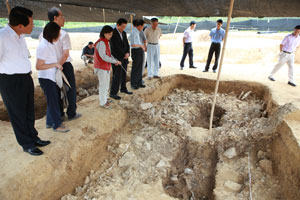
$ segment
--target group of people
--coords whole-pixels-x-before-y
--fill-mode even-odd
[[[296,87],[294,75],[294,66],[295,54],[296,50],[300,45],[300,25],[296,25],[294,29],[293,33],[287,35],[283,40],[280,45],[279,61],[275,66],[268,77],[270,81],[275,81],[273,75],[280,70],[286,62],[288,66],[288,84],[294,87]],[[215,62],[212,69],[215,74],[217,69],[220,54],[222,41],[224,40],[225,34],[225,30],[221,28],[223,23],[224,22],[220,19],[216,21],[216,28],[211,29],[210,33],[211,43],[206,64],[203,72],[208,72],[213,55],[215,53]],[[184,47],[183,54],[180,64],[180,69],[183,70],[184,66],[184,62],[187,55],[189,55],[189,68],[196,68],[193,63],[193,50],[192,45],[193,33],[196,27],[196,21],[190,21],[190,27],[184,31],[183,42]]]
[[[98,77],[99,81],[99,94],[100,106],[104,108],[111,109],[111,102],[108,98],[111,66],[113,73],[109,96],[114,99],[119,100],[122,98],[118,95],[118,91],[129,95],[134,94],[126,88],[126,83],[128,59],[130,55],[132,59],[132,67],[130,81],[131,89],[135,90],[146,87],[143,80],[143,73],[145,66],[145,52],[147,52],[148,79],[157,78],[161,78],[158,74],[159,68],[160,53],[159,40],[162,34],[161,30],[158,26],[158,18],[151,18],[151,26],[143,31],[145,22],[141,19],[137,19],[133,21],[133,28],[128,40],[125,30],[127,25],[127,19],[121,18],[117,21],[115,29],[107,25],[102,28],[99,40],[95,43],[94,62],[94,70]]]
[[[223,23],[222,19],[218,19],[216,23],[216,28],[211,29],[210,34],[211,40],[211,44],[208,55],[207,62],[205,68],[202,72],[208,72],[213,55],[214,53],[215,55],[215,62],[213,67],[212,69],[215,74],[218,66],[218,62],[221,48],[221,44],[224,39],[225,35],[225,30],[221,28]],[[198,68],[194,66],[193,61],[193,50],[192,46],[193,34],[196,27],[196,23],[195,21],[191,21],[189,27],[184,31],[183,42],[184,47],[183,51],[183,55],[180,64],[180,69],[183,70],[184,66],[184,62],[187,55],[189,56],[189,68],[197,69],[195,68]]]
[[[51,143],[50,141],[41,140],[35,127],[34,96],[34,84],[31,76],[32,72],[29,57],[29,51],[24,36],[31,33],[34,26],[33,21],[33,12],[26,8],[17,6],[10,10],[9,18],[9,22],[6,27],[0,30],[0,92],[5,105],[17,140],[25,152],[35,156],[42,155],[43,151],[38,148],[45,146]],[[49,21],[40,36],[40,41],[36,53],[37,60],[35,65],[38,72],[38,80],[47,100],[46,123],[46,128],[51,128],[56,132],[67,132],[70,130],[62,124],[64,120],[73,120],[82,116],[76,112],[77,107],[76,102],[76,87],[74,71],[69,54],[71,47],[69,35],[60,28],[64,26],[65,19],[61,10],[53,6],[48,12]],[[67,108],[66,117],[64,111],[64,104]],[[63,80],[68,84],[63,84]]]

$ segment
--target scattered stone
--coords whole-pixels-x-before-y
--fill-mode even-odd
[[[239,192],[241,191],[242,187],[242,185],[229,180],[227,180],[226,182],[225,180],[224,187],[228,192],[240,193]]]
[[[235,147],[230,147],[230,148],[226,150],[223,154],[224,156],[230,159],[231,159],[236,156],[237,156],[236,150]]]
[[[84,184],[88,184],[90,181],[90,179],[88,175],[85,180]]]
[[[167,166],[166,162],[162,160],[160,160],[156,166],[156,167],[160,168],[165,167]]]
[[[123,157],[119,160],[119,167],[122,167],[135,164],[137,162],[137,158],[135,154],[132,152],[126,152]]]
[[[152,108],[153,107],[152,103],[144,103],[140,104],[140,106],[142,110],[146,110]]]
[[[182,125],[186,122],[182,119],[180,119],[176,121],[177,124]]]
[[[179,181],[178,180],[178,176],[177,175],[173,175],[170,179],[175,182]]]
[[[261,160],[265,158],[265,152],[264,152],[261,150],[259,150],[257,154],[258,161],[259,160]]]
[[[249,92],[245,93],[241,99],[241,100],[245,100],[251,93],[253,91],[247,91]]]
[[[193,170],[189,168],[185,168],[184,171],[185,174],[193,174]]]
[[[264,159],[260,161],[259,160],[259,164],[260,168],[263,168],[261,169],[270,175],[274,174],[273,173],[272,166],[272,162],[268,160]]]

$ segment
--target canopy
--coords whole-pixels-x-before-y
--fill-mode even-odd
[[[47,20],[47,9],[56,6],[61,8],[68,21],[97,22],[115,22],[118,18],[123,17],[129,20],[130,14],[134,14],[135,18],[145,16],[188,16],[201,17],[218,16],[222,17],[227,16],[230,0],[8,0],[11,7],[18,5],[30,8],[34,13],[34,18],[37,19]],[[232,17],[300,17],[300,4],[299,0],[236,0],[233,9]],[[7,12],[5,2],[5,0],[0,0],[0,17],[7,17]]]

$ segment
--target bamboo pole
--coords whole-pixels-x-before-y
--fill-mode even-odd
[[[130,14],[130,15],[131,24],[130,29],[132,33],[133,23],[133,16],[134,15]]]
[[[6,0],[6,5],[8,12],[9,15],[11,10],[9,3],[9,2],[10,1]]]
[[[216,102],[216,98],[219,86],[220,78],[223,62],[225,52],[226,48],[226,44],[229,30],[232,13],[234,2],[234,0],[231,0],[229,9],[228,13],[228,17],[227,21],[226,30],[223,47],[222,46],[222,51],[221,55],[220,64],[218,71],[217,79],[215,89],[212,106],[211,110],[210,119],[209,132],[211,136],[212,134],[212,128],[214,113],[215,106]]]

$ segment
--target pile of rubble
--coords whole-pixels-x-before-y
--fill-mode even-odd
[[[253,192],[255,197],[264,196],[266,200],[280,198],[281,193],[278,181],[273,173],[270,151],[270,146],[265,144],[274,136],[275,127],[280,123],[284,114],[293,110],[291,105],[284,106],[267,119],[268,114],[265,110],[265,104],[249,92],[242,94],[237,97],[231,94],[219,94],[215,111],[213,136],[208,134],[209,118],[212,100],[212,95],[199,91],[191,91],[176,89],[160,102],[145,103],[141,98],[122,99],[119,103],[123,108],[128,110],[128,124],[124,132],[116,133],[107,149],[113,156],[105,161],[100,167],[98,171],[91,171],[83,185],[76,188],[74,194],[63,195],[62,200],[75,200],[79,199],[92,200],[103,199],[107,200],[120,199],[138,200],[163,199],[247,199]],[[261,144],[254,149],[253,145],[257,143]]]

